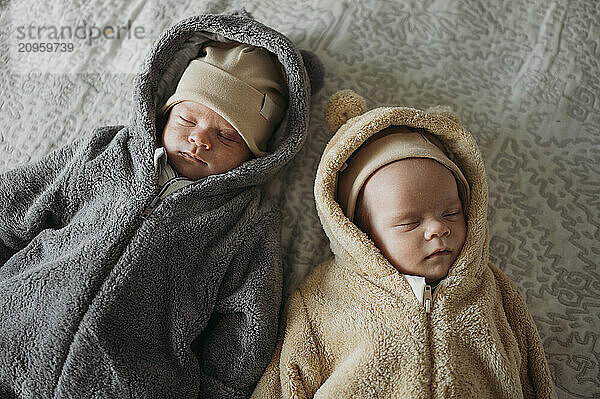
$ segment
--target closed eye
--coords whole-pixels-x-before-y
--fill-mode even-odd
[[[219,137],[220,137],[228,141],[232,142],[236,142],[238,141],[225,134],[219,133]]]
[[[192,121],[188,120],[181,116],[179,116],[180,122],[181,123],[187,126],[193,126],[195,125]]]
[[[419,224],[419,223],[415,221],[416,222],[410,222],[397,224],[395,227],[396,227],[403,231],[410,231],[415,229]]]
[[[460,209],[455,211],[451,211],[444,214],[444,217],[449,218],[451,219],[456,217],[460,215],[461,213]]]
[[[237,132],[233,133],[226,131],[219,131],[218,136],[225,141],[229,143],[239,143],[239,140],[237,136]]]

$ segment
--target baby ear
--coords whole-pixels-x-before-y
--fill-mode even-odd
[[[448,106],[437,105],[429,108],[425,111],[429,114],[439,115],[447,118],[460,125],[460,121],[458,115]]]
[[[350,119],[366,112],[366,103],[363,97],[362,97],[350,89],[346,89],[337,92],[329,98],[325,113],[325,117],[329,130],[334,133],[344,124]]]
[[[324,83],[324,68],[323,64],[317,55],[311,51],[307,50],[300,50],[303,62],[309,76],[311,88],[311,92],[313,95],[319,91],[322,87]]]

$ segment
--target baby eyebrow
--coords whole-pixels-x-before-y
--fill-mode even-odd
[[[455,209],[458,210],[462,209],[462,203],[459,201],[451,201],[453,202],[449,202],[446,207],[447,209],[451,210]]]
[[[404,213],[402,214],[391,215],[390,220],[395,224],[407,224],[416,222],[416,218],[417,219],[415,215],[411,213]]]

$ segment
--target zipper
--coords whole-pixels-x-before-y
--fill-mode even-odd
[[[432,304],[433,304],[432,288],[430,285],[426,284],[424,288],[423,300],[423,304],[425,308],[426,313],[429,314],[431,313]]]
[[[160,194],[155,196],[151,202],[145,209],[142,215],[143,218],[145,219],[151,214],[158,204],[160,202],[161,198]]]
[[[427,283],[424,288],[423,295],[423,305],[425,308],[426,316],[425,320],[426,326],[427,341],[429,349],[429,360],[433,370],[434,359],[433,358],[433,344],[432,339],[431,314],[433,303],[432,287]],[[430,392],[430,396],[433,397],[433,384],[429,383]],[[434,373],[432,372],[430,376],[430,381],[433,379]]]
[[[433,289],[431,285],[427,284],[425,285],[424,289],[423,300],[423,304],[427,313],[430,314],[432,310],[433,304],[434,301],[440,290],[441,286],[444,282],[439,282],[435,289]]]
[[[439,282],[434,290],[431,285],[425,284],[423,295],[423,304],[425,308],[426,316],[426,327],[427,340],[429,344],[429,355],[430,363],[433,368],[434,362],[433,348],[434,346],[433,341],[431,337],[432,333],[431,318],[431,314],[434,300],[441,288],[441,285],[445,282]],[[434,391],[433,385],[431,384],[429,385],[430,391],[430,396],[433,397]],[[431,378],[433,378],[433,374],[432,372]]]
[[[176,177],[167,181],[162,187],[159,193],[155,196],[151,202],[145,209],[142,215],[145,219],[154,211],[161,201],[171,194],[195,182],[185,177]]]

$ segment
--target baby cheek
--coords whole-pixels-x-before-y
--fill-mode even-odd
[[[167,150],[176,148],[178,144],[182,142],[187,140],[187,137],[184,132],[179,129],[169,128],[168,130],[166,127],[163,133],[163,145]]]
[[[458,243],[458,247],[462,247],[465,241],[466,237],[466,227],[465,223],[458,223],[454,228],[455,233]]]
[[[232,148],[229,157],[236,166],[240,165],[244,162],[249,160],[252,158],[252,154],[247,150],[243,147],[238,144],[235,148]]]
[[[168,124],[166,125],[162,132],[162,139],[163,145],[170,142],[172,131]]]
[[[418,247],[419,243],[412,237],[408,237],[408,234],[404,232],[393,232],[393,234],[390,234],[387,240],[387,245],[392,248],[395,253],[402,254],[411,253],[414,249]]]

